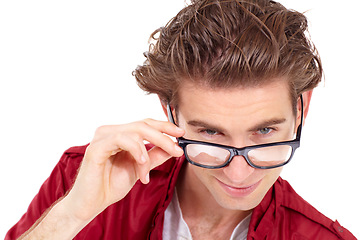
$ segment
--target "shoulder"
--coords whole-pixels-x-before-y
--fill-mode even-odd
[[[81,146],[77,146],[71,147],[65,151],[64,152],[62,155],[58,164],[65,164],[70,166],[74,165],[74,167],[78,167],[78,166],[81,162],[82,161],[85,154],[86,150],[89,145],[90,144],[88,144]]]
[[[82,159],[85,154],[86,150],[89,145],[90,144],[85,144],[87,145],[78,146],[74,146],[69,148],[65,151],[64,152],[60,160],[61,161],[66,161],[70,159],[78,159],[82,160]]]
[[[293,234],[297,234],[300,240],[301,239],[355,239],[355,237],[346,229],[340,225],[337,221],[333,221],[321,213],[295,192],[288,182],[280,178],[275,184],[275,191],[281,191],[282,194],[277,194],[277,198],[281,195],[280,208],[281,221]]]
[[[62,177],[66,179],[71,179],[71,182],[75,176],[76,177],[78,169],[84,157],[87,148],[89,144],[85,144],[87,145],[79,146],[75,146],[70,148],[65,151],[64,152],[61,157],[54,170],[56,172],[61,172]]]
[[[86,150],[89,145],[90,144],[85,144],[87,145],[78,146],[74,146],[67,149],[64,153],[65,154],[71,154],[80,155],[84,155]]]

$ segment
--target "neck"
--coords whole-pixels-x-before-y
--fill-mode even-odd
[[[213,227],[222,226],[227,226],[230,228],[234,229],[238,223],[251,213],[251,211],[245,211],[229,209],[224,208],[216,201],[208,190],[194,174],[188,166],[188,164],[184,164],[177,183],[177,192],[180,205],[184,219],[188,224],[193,221],[195,222],[201,220],[203,222],[205,221]]]

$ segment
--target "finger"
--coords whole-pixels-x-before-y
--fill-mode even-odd
[[[150,119],[145,119],[144,122],[154,128],[161,132],[169,135],[175,137],[182,137],[185,133],[185,131],[174,124],[168,121],[160,121],[152,119],[148,118]]]
[[[148,184],[150,180],[149,173],[150,170],[162,164],[172,157],[174,157],[159,147],[155,146],[149,150],[148,153],[148,157],[151,159],[145,164],[137,165],[136,168],[136,172],[137,170],[138,177],[143,184]]]
[[[124,145],[122,150],[116,154],[112,156],[118,166],[122,167],[127,165],[128,163],[130,168],[126,167],[129,170],[129,174],[133,174],[134,177],[137,181],[138,179],[146,185],[149,181],[147,176],[150,170],[150,164],[149,158],[145,145],[131,140],[130,138],[126,146]],[[137,155],[139,157],[133,157]],[[122,165],[123,162],[125,165]]]
[[[148,184],[150,180],[149,172],[151,171],[147,170],[146,169],[148,168],[140,167],[138,164],[137,168],[138,178],[143,184]]]
[[[133,164],[134,164],[134,168],[136,176],[142,183],[147,184],[149,181],[150,161],[151,163],[150,158],[148,154],[148,152],[143,142],[144,141],[137,141],[133,139],[135,138],[129,137],[122,137],[120,141],[125,142],[121,144],[124,151],[127,151],[132,157],[135,160]]]
[[[144,184],[148,184],[150,180],[149,178],[150,164],[150,158],[148,154],[148,152],[144,144],[142,143],[140,146],[142,150],[143,153],[140,160],[140,164],[136,165],[138,166],[139,176],[138,176],[142,183]]]
[[[183,150],[169,137],[155,130],[151,129],[148,130],[150,131],[144,132],[144,139],[148,141],[166,152],[170,155],[175,157],[179,157],[183,155]]]
[[[156,147],[154,147],[148,151],[149,156],[151,160],[150,170],[162,164],[172,157],[174,157],[173,156],[167,153],[167,152],[160,148],[155,146]]]
[[[134,149],[134,147],[128,146],[125,146],[133,143],[128,144],[125,142],[129,140],[126,136],[133,137],[135,141],[142,142],[146,140],[150,142],[155,145],[160,145],[166,151],[175,156],[182,152],[178,148],[174,147],[173,139],[163,134],[166,134],[174,137],[178,137],[183,136],[185,132],[172,123],[165,121],[159,121],[151,119],[146,119],[143,121],[129,124],[125,125],[110,126],[102,126],[97,129],[94,137],[93,142],[96,142],[108,139],[110,137],[114,138],[115,144],[111,144],[106,147],[105,151],[107,155],[111,156],[122,150]],[[142,156],[135,153],[137,151],[132,151],[133,155],[136,160],[140,160]],[[126,141],[121,141],[125,139]]]
[[[154,120],[155,121],[157,126],[155,127],[144,122],[136,124],[137,129],[136,130],[138,135],[133,137],[136,138],[140,141],[141,140],[145,140],[153,144],[154,145],[159,147],[171,155],[177,157],[181,156],[183,153],[181,148],[168,136],[163,133],[165,132],[170,133],[167,128],[174,128],[174,125],[169,125],[169,123],[163,122],[162,123]],[[177,131],[177,135],[179,136],[183,134],[183,130],[179,131],[180,130],[174,130]],[[164,126],[161,129],[160,125]],[[176,134],[171,133],[174,135]]]
[[[150,164],[148,164],[136,165],[136,170],[138,177],[143,184],[147,184],[150,182],[150,178],[149,171],[154,168],[162,164],[167,160],[171,158],[172,156],[162,149],[156,146],[151,149],[148,152],[150,160],[150,161],[146,162]]]
[[[126,131],[124,131],[124,127],[116,126],[111,127],[113,134],[109,134],[111,138],[108,140],[113,141],[114,144],[112,144],[107,152],[110,156],[119,151],[122,150],[130,151],[133,156],[140,164],[145,162],[143,160],[149,160],[143,141],[145,140],[155,145],[160,147],[173,156],[182,156],[182,150],[174,142],[170,137],[164,134],[178,137],[184,135],[184,130],[178,128],[173,124],[169,122],[160,121],[149,119],[139,122],[131,124],[126,126]],[[106,126],[98,129],[100,133],[109,132],[110,127]],[[139,146],[140,146],[142,151],[139,151]],[[137,142],[138,144],[134,143]]]
[[[114,140],[114,144],[113,148],[120,149],[129,152],[130,154],[138,164],[142,165],[147,163],[148,161],[149,163],[149,158],[147,150],[142,140],[143,139],[138,139],[131,136],[125,135],[121,135],[123,136],[117,136],[115,142]]]

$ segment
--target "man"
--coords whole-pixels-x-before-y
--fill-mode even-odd
[[[303,121],[308,111],[313,89],[321,81],[322,71],[320,59],[314,47],[306,37],[307,21],[302,14],[288,10],[278,3],[265,0],[242,1],[238,0],[197,0],[183,10],[164,27],[154,32],[152,36],[156,41],[147,54],[145,63],[133,72],[140,86],[148,92],[158,94],[169,121],[165,122],[149,119],[123,125],[99,127],[90,145],[71,148],[66,151],[23,217],[7,234],[6,239],[67,239],[341,239],[356,239],[347,230],[318,212],[294,192],[288,183],[279,177],[282,167],[289,163],[300,142]],[[170,137],[178,138],[176,144]]]

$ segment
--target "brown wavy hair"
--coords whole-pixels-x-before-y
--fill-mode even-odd
[[[289,87],[294,105],[298,96],[303,92],[315,88],[322,78],[322,67],[320,58],[315,47],[308,37],[308,23],[306,17],[301,13],[287,9],[278,2],[266,0],[194,0],[164,26],[151,33],[150,40],[155,41],[150,44],[149,51],[144,53],[146,59],[143,65],[137,67],[133,73],[139,86],[147,92],[157,94],[163,102],[168,102],[177,105],[177,91],[183,80],[190,80],[214,88],[231,88],[239,86],[257,86],[272,80],[277,77],[285,77],[289,82]]]

